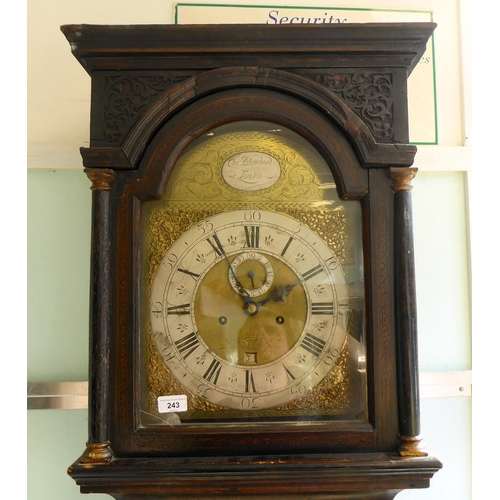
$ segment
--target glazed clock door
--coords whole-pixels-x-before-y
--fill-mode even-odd
[[[272,122],[242,120],[208,130],[178,158],[161,200],[144,202],[142,223],[143,269],[146,276],[142,340],[143,371],[141,422],[146,427],[237,421],[263,425],[267,422],[327,422],[340,419],[367,422],[364,331],[365,324],[360,202],[339,199],[332,173],[321,155],[296,132]]]

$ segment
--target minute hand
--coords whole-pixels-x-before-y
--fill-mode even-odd
[[[234,269],[224,249],[224,248],[219,239],[217,233],[214,232],[213,238],[218,248],[216,248],[209,239],[208,241],[214,249],[216,253],[221,253],[225,258],[227,262],[232,275],[236,283],[236,285],[239,291],[240,295],[242,295],[245,301],[249,298],[248,293],[243,287],[240,283],[236,276]]]

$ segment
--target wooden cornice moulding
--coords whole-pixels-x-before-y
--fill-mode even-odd
[[[194,26],[176,25],[63,25],[61,29],[69,41],[74,55],[91,75],[96,70],[126,69],[132,65],[136,69],[153,69],[173,67],[179,68],[179,56],[182,56],[182,66],[206,69],[224,64],[232,66],[234,60],[265,66],[270,54],[282,56],[280,67],[296,67],[310,57],[307,66],[366,67],[387,67],[392,66],[407,67],[410,73],[425,51],[426,42],[436,27],[435,23],[411,23],[411,27],[403,23],[374,23],[370,24],[340,24],[333,29],[326,25],[282,25],[278,26],[238,25],[238,30],[234,31],[234,25],[198,25]],[[213,52],[218,54],[218,62],[214,63]]]

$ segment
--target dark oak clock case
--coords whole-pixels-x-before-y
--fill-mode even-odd
[[[405,488],[425,488],[441,464],[425,450],[420,435],[413,242],[411,215],[411,181],[416,172],[411,166],[417,149],[408,142],[407,77],[416,66],[435,27],[433,23],[320,26],[213,25],[193,26],[102,26],[70,25],[61,27],[74,54],[92,78],[90,147],[81,149],[85,171],[92,182],[92,228],[89,399],[89,439],[83,455],[68,469],[83,493],[107,493],[118,499],[233,497],[369,499],[389,499]],[[315,425],[290,426],[278,423],[263,427],[248,423],[156,428],[140,426],[139,407],[140,366],[138,320],[141,202],[161,196],[177,159],[194,140],[216,127],[244,120],[268,121],[292,130],[315,147],[331,169],[341,200],[358,200],[362,208],[364,266],[365,271],[367,416],[366,420],[336,420]]]

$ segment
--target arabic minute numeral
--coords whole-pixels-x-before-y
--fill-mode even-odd
[[[162,265],[166,265],[170,266],[170,271],[172,270],[174,266],[178,259],[177,255],[175,254],[168,254],[162,262]]]
[[[330,270],[335,270],[339,265],[339,263],[335,256],[331,256],[333,257],[328,258],[325,262]]]
[[[337,349],[330,349],[326,354],[323,360],[324,363],[330,366],[332,366],[336,363],[338,356],[339,358],[340,353]]]
[[[257,403],[256,403],[258,398],[242,398],[240,405],[243,410],[256,409],[258,409]]]
[[[166,347],[161,350],[161,354],[162,354],[164,360],[167,362],[173,359],[175,359],[175,355],[173,352],[171,347]]]
[[[211,231],[213,229],[213,225],[210,220],[206,220],[199,223],[197,227],[198,227],[199,231],[201,231],[203,235],[204,234],[207,232]]]
[[[301,396],[307,393],[308,391],[307,387],[303,384],[299,384],[301,383],[294,385],[290,388],[291,395],[292,394],[297,397]]]
[[[252,211],[246,211],[244,214],[244,220],[249,222],[250,221],[260,221],[261,219],[261,215],[260,211],[256,210]]]

